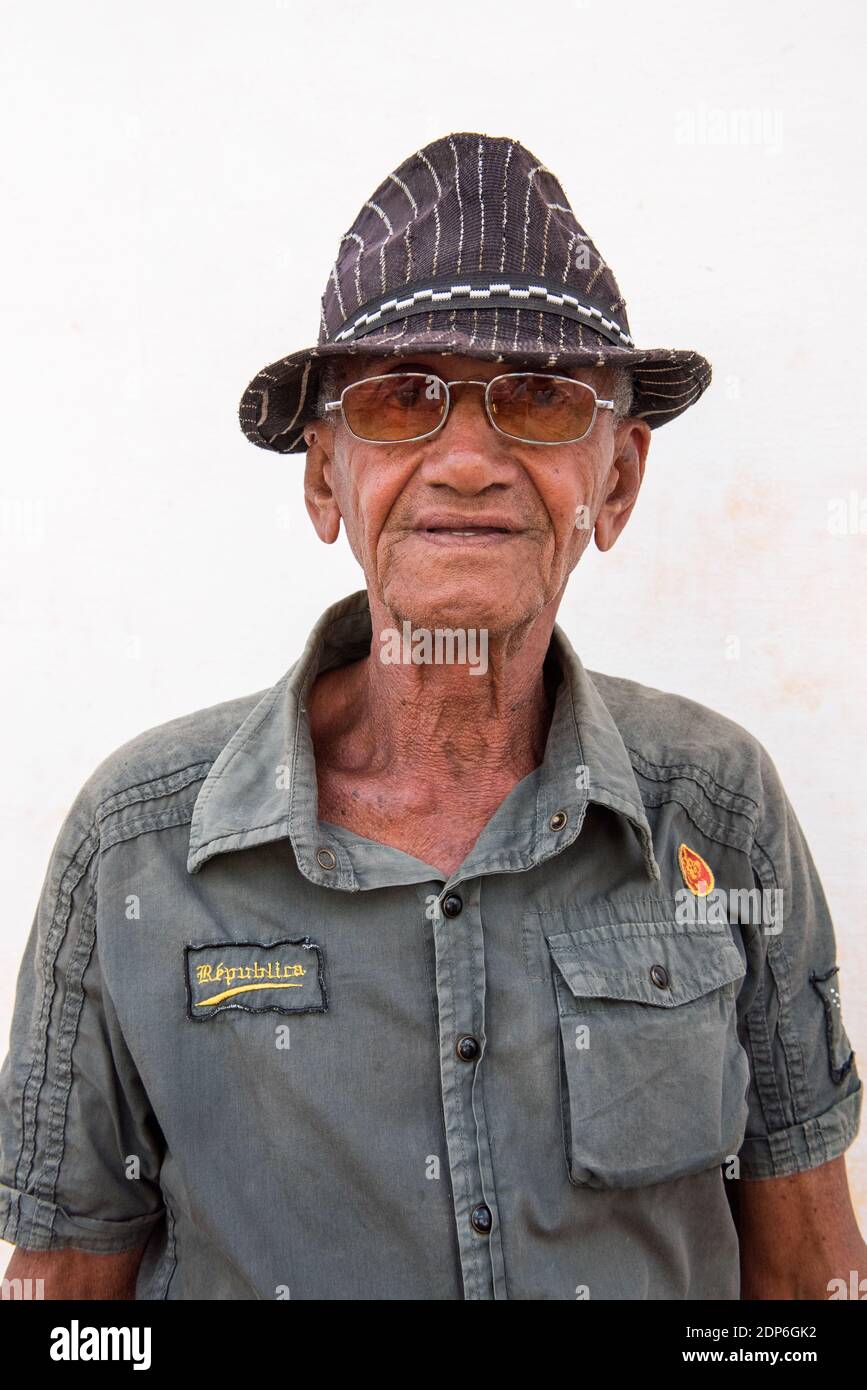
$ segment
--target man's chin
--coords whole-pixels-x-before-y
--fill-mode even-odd
[[[401,581],[397,576],[383,586],[383,597],[387,608],[398,624],[408,621],[416,628],[441,629],[485,630],[492,637],[518,629],[532,619],[543,607],[545,601],[538,581],[522,585],[514,574],[498,576],[496,582],[484,582],[481,575],[439,575],[432,573],[418,579]]]

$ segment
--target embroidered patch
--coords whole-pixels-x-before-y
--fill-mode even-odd
[[[709,865],[700,855],[685,844],[681,843],[678,850],[678,861],[682,876],[687,887],[696,896],[705,897],[714,887],[714,875]]]
[[[228,1009],[256,1012],[298,1013],[327,1011],[323,952],[318,945],[306,937],[267,944],[222,942],[186,946],[184,951],[188,1014],[191,1019],[206,1019]]]

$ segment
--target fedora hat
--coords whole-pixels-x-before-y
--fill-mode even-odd
[[[625,302],[611,270],[577,220],[556,176],[514,139],[455,132],[413,153],[379,185],[342,238],[322,296],[319,342],[263,367],[246,388],[238,408],[242,430],[253,444],[282,453],[304,451],[303,426],[316,416],[319,375],[325,360],[337,356],[376,357],[425,353],[469,355],[492,361],[519,360],[528,367],[621,366],[632,370],[633,411],[653,429],[679,416],[700,397],[711,379],[710,363],[692,350],[639,349],[631,336]]]

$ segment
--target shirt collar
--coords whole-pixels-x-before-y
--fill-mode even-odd
[[[252,710],[215,760],[197,796],[192,818],[187,869],[194,873],[215,855],[288,837],[301,872],[314,883],[350,891],[442,877],[435,869],[407,855],[318,821],[315,762],[306,709],[307,694],[318,674],[366,655],[370,649],[372,626],[366,590],[358,591],[329,607],[314,626],[300,658]],[[450,883],[485,873],[516,871],[533,867],[563,850],[576,839],[590,803],[601,804],[626,817],[640,837],[646,873],[655,880],[660,878],[649,826],[630,759],[615,722],[561,627],[554,625],[551,642],[562,672],[542,765],[522,780],[502,803]],[[551,818],[566,812],[565,828],[552,829]]]

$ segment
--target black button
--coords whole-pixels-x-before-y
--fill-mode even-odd
[[[479,1233],[484,1235],[489,1234],[492,1227],[492,1214],[488,1206],[483,1203],[474,1208],[471,1214],[471,1223],[474,1229]]]
[[[478,1040],[470,1035],[467,1035],[460,1038],[456,1045],[456,1051],[459,1058],[466,1062],[473,1062],[479,1055],[481,1050]]]
[[[463,907],[463,903],[461,897],[454,893],[449,893],[445,897],[442,903],[442,908],[446,917],[453,918],[459,915]]]
[[[651,967],[650,976],[653,983],[660,988],[666,988],[669,984],[669,975],[664,965],[656,964]]]

